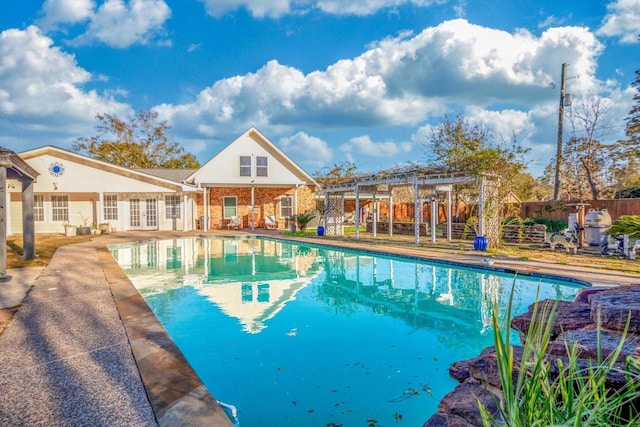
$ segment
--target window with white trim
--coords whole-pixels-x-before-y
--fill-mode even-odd
[[[118,220],[117,195],[113,194],[105,195],[103,200],[104,204],[104,220]]]
[[[281,196],[280,201],[280,217],[283,218],[288,218],[292,216],[293,214],[293,200],[292,196]]]
[[[165,195],[165,219],[171,219],[175,218],[177,219],[181,219],[181,199],[180,195]]]
[[[66,195],[53,195],[51,199],[52,201],[52,221],[66,222],[69,221],[69,197]]]
[[[44,195],[34,195],[34,200],[33,213],[34,221],[41,222],[45,221],[44,208]]]
[[[223,214],[224,219],[228,219],[234,216],[237,216],[237,197],[235,196],[226,196],[223,198],[224,210]]]
[[[259,177],[267,177],[268,175],[268,158],[265,156],[257,156],[256,159],[256,176]]]
[[[240,156],[240,176],[252,177],[251,176],[251,156]]]

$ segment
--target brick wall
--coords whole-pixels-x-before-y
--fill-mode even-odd
[[[214,187],[209,189],[209,206],[210,228],[215,229],[225,228],[230,219],[223,219],[223,203],[224,197],[237,197],[237,215],[242,219],[242,228],[251,228],[251,187]],[[280,197],[287,195],[295,197],[295,188],[254,188],[254,195],[255,208],[254,213],[254,225],[260,228],[264,227],[264,216],[275,216],[279,228],[285,228],[287,221],[280,216]],[[301,213],[307,210],[316,208],[315,196],[315,186],[305,186],[297,189],[297,212]],[[204,209],[201,195],[198,200],[198,216],[201,216]]]

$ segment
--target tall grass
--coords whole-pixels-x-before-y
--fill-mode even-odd
[[[640,380],[637,361],[632,360],[623,367],[616,363],[622,349],[627,334],[629,319],[621,336],[620,344],[607,357],[603,357],[600,336],[600,324],[597,325],[597,359],[586,362],[580,359],[576,347],[565,343],[567,357],[545,355],[550,341],[557,305],[540,307],[535,303],[530,327],[527,333],[520,362],[515,361],[510,329],[513,289],[508,306],[504,337],[498,317],[498,306],[494,307],[492,319],[494,330],[495,348],[503,395],[498,416],[492,416],[478,400],[484,426],[534,427],[539,426],[640,426],[640,415],[637,407],[640,403]],[[626,380],[620,388],[613,390],[607,385],[607,377],[613,374],[622,374]]]

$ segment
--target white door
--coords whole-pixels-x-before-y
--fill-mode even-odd
[[[129,202],[130,213],[129,218],[129,225],[132,230],[158,230],[158,221],[157,200],[153,198],[141,199],[135,198],[137,199],[130,199]]]

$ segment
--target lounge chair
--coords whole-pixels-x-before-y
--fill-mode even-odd
[[[265,219],[265,228],[268,229],[270,228],[277,229],[278,226],[276,220],[274,216],[266,216]]]
[[[230,222],[227,225],[228,229],[233,229],[231,228],[240,229],[241,224],[241,220],[239,216],[233,216],[230,218]]]

